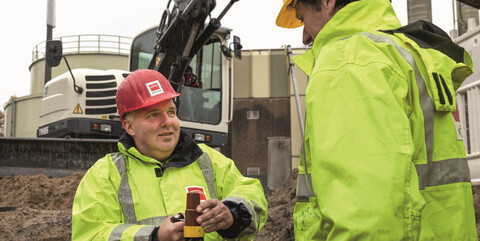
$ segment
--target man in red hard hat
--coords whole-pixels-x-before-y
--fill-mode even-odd
[[[89,240],[96,238],[117,240],[184,240],[184,222],[172,222],[170,217],[185,210],[186,204],[186,196],[188,192],[200,192],[201,204],[196,208],[201,215],[195,220],[205,228],[205,240],[212,240],[236,238],[250,241],[265,223],[267,206],[263,190],[258,180],[242,176],[232,161],[206,145],[195,143],[192,138],[181,130],[173,99],[179,96],[173,89],[166,78],[157,71],[144,69],[132,72],[118,88],[116,100],[121,122],[126,132],[119,140],[118,147],[120,152],[109,154],[99,160],[85,175],[78,187],[72,210],[72,240]]]

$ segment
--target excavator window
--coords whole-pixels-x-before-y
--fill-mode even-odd
[[[187,69],[183,78],[183,85],[181,89],[180,104],[178,108],[178,116],[181,120],[209,124],[218,124],[221,119],[222,81],[222,60],[221,41],[219,37],[212,36],[198,53],[192,59]],[[130,71],[148,68],[151,59],[154,53],[154,47],[157,39],[156,30],[156,26],[136,36],[132,43],[130,58]]]
[[[199,84],[191,85],[184,84],[181,91],[180,102],[178,113],[179,119],[187,121],[191,121],[209,124],[218,124],[221,119],[222,62],[221,45],[220,39],[216,38],[210,41],[195,55],[186,71],[186,78],[191,77],[190,75],[194,75]]]

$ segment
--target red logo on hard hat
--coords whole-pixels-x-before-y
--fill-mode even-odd
[[[195,192],[200,193],[200,200],[201,202],[206,201],[206,197],[204,188],[200,186],[190,186],[186,187],[186,189],[187,193],[191,192]]]
[[[146,84],[147,88],[149,91],[151,96],[155,96],[164,93],[163,89],[160,84],[158,80],[156,80],[151,82],[150,82]]]

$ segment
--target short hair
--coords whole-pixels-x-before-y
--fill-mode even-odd
[[[134,110],[135,111],[131,111],[124,114],[123,118],[124,120],[128,120],[128,121],[132,122],[134,121],[134,117],[133,113],[136,111]]]
[[[320,6],[321,1],[325,1],[323,0],[298,0],[298,1],[303,3],[306,4],[313,6],[316,11],[319,11],[321,8],[321,4]],[[359,0],[337,0],[335,4],[335,8],[341,8],[345,6],[350,3],[357,1]]]

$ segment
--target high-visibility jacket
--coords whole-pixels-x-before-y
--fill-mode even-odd
[[[154,229],[162,224],[168,216],[185,212],[187,192],[193,190],[202,191],[201,200],[210,199],[218,199],[225,203],[245,209],[249,212],[242,214],[238,218],[247,219],[247,224],[235,238],[242,240],[251,240],[255,234],[266,223],[267,205],[261,184],[258,180],[242,176],[235,166],[234,162],[216,151],[203,144],[195,144],[189,136],[182,132],[179,143],[170,158],[163,164],[152,158],[142,155],[134,146],[133,140],[127,133],[121,139],[118,144],[120,152],[107,155],[99,160],[88,170],[78,186],[72,209],[72,240],[149,240]],[[217,232],[205,234],[205,240],[224,240]]]
[[[293,60],[310,77],[306,91],[306,122],[304,148],[304,159],[300,162],[297,186],[297,200],[294,212],[295,240],[477,240],[472,192],[464,145],[457,134],[452,113],[455,109],[455,91],[467,76],[472,73],[470,56],[461,48],[451,43],[446,48],[429,44],[434,38],[421,38],[429,32],[411,30],[411,26],[394,31],[378,31],[398,29],[401,25],[395,14],[390,2],[386,0],[361,0],[349,4],[337,12],[317,35],[311,50]]]

